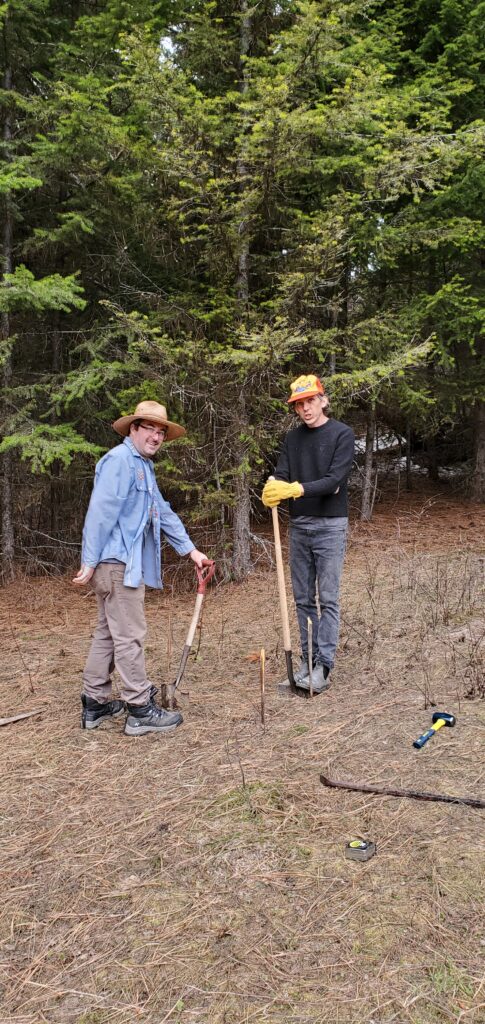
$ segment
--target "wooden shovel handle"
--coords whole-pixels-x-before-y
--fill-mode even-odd
[[[284,651],[291,651],[291,643],[286,588],[283,561],[280,533],[278,511],[278,506],[272,508],[272,514],[274,535],[278,588],[283,633]]]

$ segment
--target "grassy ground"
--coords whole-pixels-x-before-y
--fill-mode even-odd
[[[441,495],[388,498],[369,526],[353,526],[345,572],[341,646],[330,692],[309,702],[278,697],[275,683],[284,674],[275,573],[261,558],[254,575],[243,585],[214,586],[205,602],[199,654],[189,662],[184,681],[184,726],[172,737],[127,738],[119,721],[87,734],[79,729],[79,694],[82,667],[95,617],[94,598],[74,592],[68,581],[24,580],[4,589],[0,716],[42,707],[42,715],[1,728],[2,903],[0,910],[0,1020],[24,1024],[287,1024],[478,1024],[485,1021],[485,937],[483,926],[484,812],[466,807],[326,789],[319,782],[320,771],[335,779],[483,797],[485,729],[484,619],[485,511]],[[194,588],[170,587],[148,597],[148,662],[153,681],[173,679],[193,608]],[[411,741],[429,725],[434,708],[456,714],[457,726],[441,732],[418,753]],[[344,845],[356,835],[373,839],[378,855],[363,865],[344,859]],[[266,725],[261,724],[258,652],[266,649]]]

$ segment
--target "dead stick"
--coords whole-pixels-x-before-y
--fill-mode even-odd
[[[330,779],[321,773],[320,781],[323,785],[332,788],[337,788],[360,792],[425,800],[467,805],[478,808],[485,808],[485,801],[469,797],[458,797],[411,790],[386,788],[363,784],[348,783]]]
[[[23,719],[29,718],[38,714],[42,713],[43,709],[39,709],[21,714],[15,716],[4,718],[0,718],[0,726],[2,726],[19,721]]]

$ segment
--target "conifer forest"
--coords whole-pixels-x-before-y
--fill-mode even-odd
[[[1,225],[0,352],[2,376],[0,420],[2,575],[8,581],[19,563],[29,570],[75,563],[95,460],[117,440],[109,424],[144,398],[160,400],[188,432],[176,451],[167,445],[157,465],[164,489],[187,523],[206,524],[229,557],[231,578],[243,580],[251,567],[252,518],[262,514],[259,496],[281,440],[289,381],[302,372],[317,372],[325,381],[334,414],[351,424],[363,441],[361,515],[370,516],[375,435],[399,437],[404,457],[418,453],[431,478],[453,462],[464,466],[461,493],[481,503],[485,500],[484,229],[484,3],[470,0],[187,0],[8,0],[1,4]]]

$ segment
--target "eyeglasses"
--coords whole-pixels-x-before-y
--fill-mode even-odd
[[[151,435],[161,440],[165,439],[167,432],[166,428],[157,428],[153,426],[142,423],[140,423],[139,426]]]

